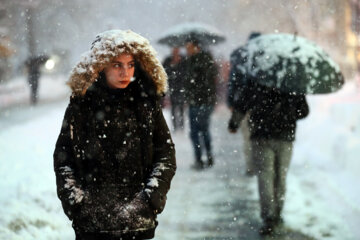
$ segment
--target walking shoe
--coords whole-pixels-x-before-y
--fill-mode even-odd
[[[272,235],[276,235],[281,233],[283,229],[284,225],[284,221],[282,217],[277,217],[277,218],[265,221],[265,223],[259,230],[259,234],[263,236]]]
[[[200,170],[204,169],[204,163],[201,161],[196,161],[191,167],[191,168],[196,170]]]
[[[253,170],[247,169],[245,172],[245,176],[250,177],[255,176],[255,172]]]
[[[259,230],[259,234],[263,236],[270,235],[272,235],[275,231],[276,226],[277,228],[278,220],[276,219],[270,218],[265,220],[263,225],[262,226]]]
[[[274,231],[274,225],[268,224],[264,224],[259,230],[259,234],[262,236],[272,235]]]
[[[208,156],[208,160],[207,165],[208,167],[212,167],[214,164],[214,160],[213,156]]]

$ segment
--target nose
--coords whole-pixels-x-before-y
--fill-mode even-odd
[[[123,67],[121,70],[121,76],[124,77],[128,77],[130,74],[129,75],[130,69],[126,67]]]

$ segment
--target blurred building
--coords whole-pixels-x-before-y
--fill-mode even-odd
[[[10,57],[13,55],[14,51],[11,47],[11,41],[7,34],[6,28],[0,28],[0,83],[5,81],[9,79],[11,71],[12,71],[11,66],[9,62],[10,61]]]
[[[360,0],[348,0],[347,2],[346,15],[346,25],[347,25],[346,29],[347,49],[347,53],[346,55],[353,68],[357,70],[357,74],[360,74]]]
[[[215,57],[221,55],[228,59],[232,50],[245,43],[249,33],[253,31],[259,31],[263,33],[275,33],[279,32],[296,33],[317,43],[339,64],[347,79],[351,79],[358,68],[359,56],[359,0],[296,0],[292,1],[280,0],[265,1],[261,0],[236,0],[218,1],[198,0],[191,4],[180,0],[138,1],[128,1],[108,0],[106,4],[99,5],[96,1],[81,0],[69,1],[35,0],[30,1],[16,0],[1,0],[0,9],[0,26],[7,28],[16,53],[10,57],[14,72],[21,74],[21,65],[29,55],[40,54],[55,55],[59,56],[59,63],[54,71],[66,74],[77,61],[79,56],[88,49],[88,45],[97,33],[106,30],[111,26],[123,29],[132,29],[145,35],[154,43],[164,30],[180,22],[197,21],[212,25],[221,30],[226,36],[226,42],[212,48]],[[155,44],[161,56],[168,52],[168,48]],[[143,22],[153,22],[151,27]],[[132,14],[144,11],[148,14]],[[119,12],[124,17],[119,18]],[[179,15],[179,9],[183,14]]]

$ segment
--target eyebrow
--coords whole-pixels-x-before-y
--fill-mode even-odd
[[[123,63],[125,62],[113,61],[112,63],[124,64],[135,63],[135,60],[132,60],[128,62]]]

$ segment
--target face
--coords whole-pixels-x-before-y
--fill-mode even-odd
[[[187,53],[188,56],[191,56],[198,52],[199,50],[198,46],[192,43],[193,42],[187,42],[185,46]]]
[[[189,42],[188,43],[187,42],[185,46],[187,53],[187,55],[190,56],[193,54],[193,44]]]
[[[172,51],[173,55],[176,56],[180,55],[180,48],[178,47],[174,47]]]
[[[133,56],[129,54],[122,54],[115,58],[114,58],[112,62],[105,68],[104,67],[104,72],[106,77],[106,81],[108,86],[113,89],[123,89],[127,87],[130,83],[132,78],[133,78],[135,69],[135,62]]]

